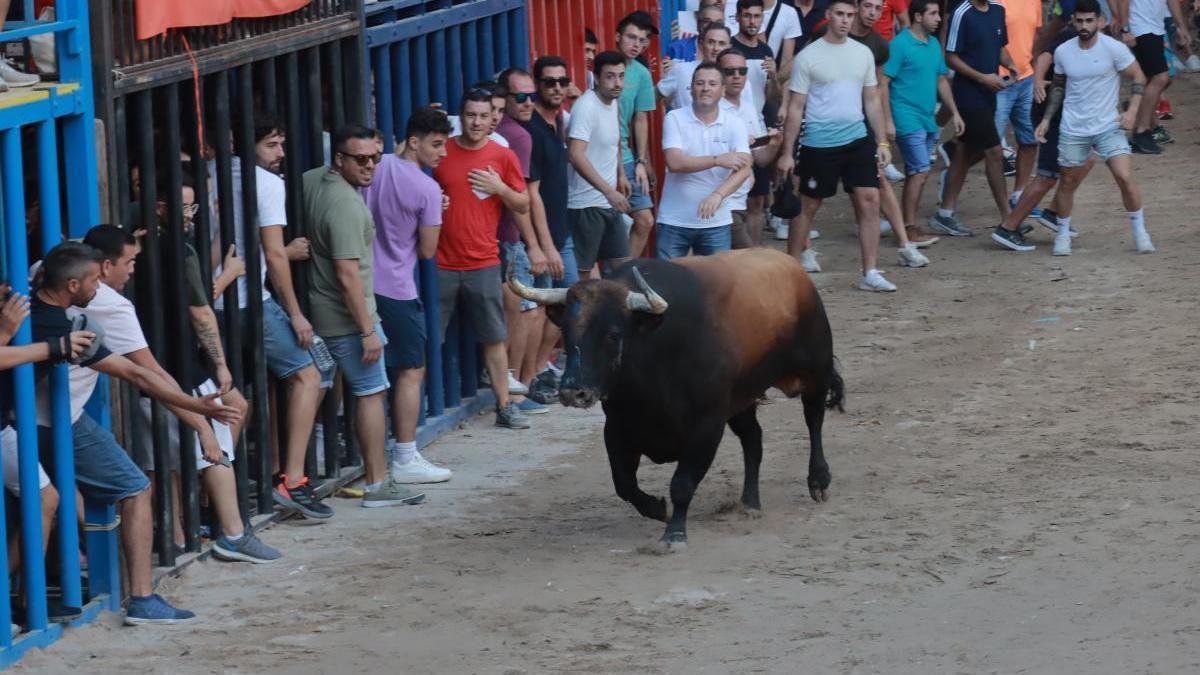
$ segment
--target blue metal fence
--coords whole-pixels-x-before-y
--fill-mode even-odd
[[[40,255],[68,236],[80,236],[98,220],[97,170],[94,134],[88,6],[87,0],[58,0],[55,22],[33,22],[33,0],[24,0],[24,21],[9,22],[0,34],[0,43],[53,33],[60,81],[0,94],[0,193],[4,201],[0,226],[4,247],[4,276],[16,292],[28,294],[29,241],[40,241]],[[15,639],[1,627],[11,619],[11,603],[0,600],[0,667],[13,663],[27,649],[51,643],[61,634],[61,626],[47,622],[47,572],[43,552],[33,365],[24,365],[13,371],[19,462],[21,550],[20,595],[24,599],[27,631]],[[66,365],[59,365],[51,376],[54,470],[53,482],[60,494],[57,525],[59,556],[58,587],[63,605],[81,607],[85,598],[81,579],[69,396]],[[107,526],[115,520],[113,507],[88,503],[86,521],[99,524],[88,536],[88,605],[78,623],[92,619],[102,608],[119,609],[119,581],[115,532]],[[26,235],[27,206],[37,201],[40,226]],[[13,340],[14,344],[29,344],[32,334],[26,321]],[[0,597],[9,598],[10,575],[0,577]],[[7,572],[8,562],[5,549],[0,546],[0,565]],[[33,162],[36,166],[36,182],[26,181]],[[0,532],[7,521],[0,500]],[[36,194],[25,192],[29,185],[36,185]]]
[[[432,0],[394,0],[366,6],[365,40],[369,55],[367,79],[372,91],[372,120],[384,135],[386,152],[394,151],[396,137],[402,134],[407,118],[414,109],[436,103],[451,113],[459,108],[463,89],[478,80],[493,78],[500,70],[510,66],[529,67],[528,17],[525,0]],[[423,259],[418,266],[418,284],[425,309],[428,336],[423,431],[429,432],[433,421],[475,396],[478,389],[477,344],[469,323],[453,320],[447,330],[445,344],[441,344],[435,261]],[[482,396],[476,405],[484,405]]]

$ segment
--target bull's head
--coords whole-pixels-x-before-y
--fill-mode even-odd
[[[637,268],[633,266],[632,275],[637,291],[615,280],[588,280],[579,282],[568,289],[531,289],[512,276],[508,282],[511,290],[520,297],[546,306],[548,318],[561,328],[568,360],[560,384],[559,397],[564,405],[585,408],[606,397],[614,377],[620,368],[625,344],[637,324],[644,318],[660,316],[668,310],[668,303],[650,287]]]

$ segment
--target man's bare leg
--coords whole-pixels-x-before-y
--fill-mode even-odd
[[[633,223],[630,231],[629,240],[630,253],[633,258],[642,257],[651,231],[654,225],[654,209],[642,209],[632,213]]]

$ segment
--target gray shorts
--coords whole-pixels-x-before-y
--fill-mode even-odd
[[[574,243],[577,266],[579,270],[590,270],[596,262],[604,260],[625,259],[630,257],[627,229],[622,219],[621,213],[611,208],[591,207],[582,209],[568,209],[567,220],[570,233]]]
[[[504,342],[507,338],[506,325],[503,307],[500,266],[494,265],[483,269],[464,271],[437,269],[439,310],[441,327],[441,341],[445,340],[446,329],[456,310],[461,307],[466,315],[462,320],[471,319],[477,341],[485,344]]]

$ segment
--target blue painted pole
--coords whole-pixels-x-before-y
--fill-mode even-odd
[[[477,57],[479,42],[478,21],[471,21],[463,26],[463,66],[465,74],[465,81],[468,85],[481,79],[480,74],[480,61]],[[485,78],[490,79],[496,72],[493,68],[485,64],[482,71]]]
[[[22,540],[22,574],[25,589],[28,626],[34,630],[45,630],[48,626],[45,590],[46,585],[42,537],[35,393],[33,365],[21,365],[13,373],[18,442],[20,501]],[[23,172],[19,129],[5,129],[0,144],[2,159],[7,230],[7,266],[13,291],[29,294],[27,275],[21,272],[28,269],[27,244],[23,225],[25,221],[25,203],[22,181]],[[31,324],[26,320],[19,328],[13,342],[18,345],[31,343]]]
[[[458,102],[459,93],[449,91],[447,85],[447,68],[445,56],[446,52],[446,36],[444,31],[436,31],[432,37],[432,52],[435,57],[431,60],[432,72],[432,95],[434,101],[442,102],[450,114],[458,114],[459,109]]]
[[[62,118],[63,142],[70,158],[63,166],[67,190],[67,231],[69,237],[82,237],[90,227],[100,222],[94,118],[94,111],[88,7],[88,3],[81,0],[56,3],[58,20],[75,20],[80,28],[60,35],[56,42],[56,50],[60,71],[60,77],[63,82],[77,82],[80,86],[80,110],[76,113]]]
[[[447,62],[447,69],[445,75],[446,83],[453,108],[457,114],[461,107],[461,95],[465,87],[472,83],[463,81],[463,56],[460,26],[453,26],[439,34],[446,34],[445,43],[445,49],[440,53],[444,54]]]
[[[402,144],[405,139],[401,138],[404,134],[407,121],[413,110],[413,102],[412,81],[409,54],[409,42],[405,41],[390,46],[390,51],[392,59],[392,70],[395,84],[393,88],[394,98],[394,122],[399,140]]]
[[[413,102],[415,107],[424,107],[435,100],[444,104],[448,103],[445,98],[430,99],[437,94],[430,91],[430,74],[428,52],[428,41],[425,35],[419,35],[412,42],[413,67],[412,72],[413,77],[412,86],[415,93]]]
[[[371,50],[371,57],[374,73],[374,96],[376,107],[375,113],[376,123],[383,135],[385,152],[390,153],[394,151],[395,143],[395,129],[393,107],[393,96],[392,77],[390,53],[391,45],[385,45]]]
[[[0,166],[5,169],[0,175],[0,225],[11,222],[23,223],[24,213],[15,214],[8,206],[10,199],[4,195],[22,190],[21,177],[18,163],[18,171],[11,171],[0,156]],[[4,260],[6,270],[14,269],[6,254],[11,248],[7,245],[7,239],[17,236],[23,236],[23,227],[4,227],[2,232],[5,243],[4,247],[6,255]],[[0,626],[11,624],[11,607],[9,602],[0,602]],[[0,532],[4,532],[7,540],[7,517],[5,511],[4,499],[0,499]],[[10,136],[15,137],[19,143],[19,129],[0,131],[0,144],[8,144]],[[9,576],[5,573],[0,580],[0,597],[7,598],[10,592]],[[12,643],[12,635],[6,631],[0,631],[0,647],[9,648]],[[8,560],[7,547],[0,547],[0,561],[4,566],[4,570],[8,570]]]
[[[461,405],[460,374],[460,344],[459,325],[461,321],[461,312],[455,312],[456,316],[451,319],[446,331],[444,344],[441,345],[443,362],[443,380],[445,396],[445,404],[447,408],[453,408]]]
[[[513,27],[514,37],[513,46],[514,50],[513,63],[522,68],[527,70],[531,67],[530,60],[530,42],[528,12],[527,6],[523,5],[513,12]]]
[[[75,472],[73,446],[70,390],[67,364],[54,366],[50,379],[51,387],[51,409],[54,461],[54,483],[60,494],[57,529],[61,562],[60,571],[64,605],[71,607],[82,607],[82,601],[76,504],[75,499]],[[62,225],[59,207],[58,166],[55,121],[51,119],[40,123],[37,128],[38,175],[42,208],[41,213],[43,254],[62,241]]]
[[[427,339],[426,350],[427,369],[426,376],[427,411],[430,416],[441,416],[445,411],[446,405],[442,354],[440,313],[438,301],[437,272],[436,260],[419,260],[418,271],[421,296],[424,307]]]

